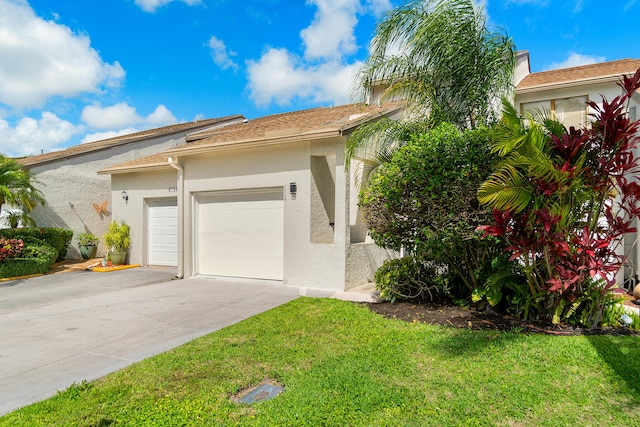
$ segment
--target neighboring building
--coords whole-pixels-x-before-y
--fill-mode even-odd
[[[632,76],[640,66],[640,59],[627,59],[535,73],[530,73],[528,52],[519,52],[516,79],[515,106],[524,115],[544,110],[568,127],[572,126],[579,127],[589,124],[591,112],[586,104],[587,101],[594,101],[601,105],[602,96],[609,100],[623,93],[617,83],[621,81],[623,75]],[[618,281],[629,280],[628,284],[632,285],[640,274],[640,253],[635,244],[639,234],[634,233],[625,237],[624,248],[620,248],[628,258],[628,264],[618,277]],[[632,98],[628,110],[630,119],[635,120],[639,118],[640,106],[640,93],[636,93]]]
[[[187,142],[156,155],[102,169],[99,174],[111,174],[113,217],[131,224],[130,262],[145,265],[177,265],[179,277],[199,275],[257,279],[301,287],[342,290],[371,281],[378,266],[392,254],[379,248],[367,238],[366,229],[359,219],[357,208],[357,190],[354,185],[354,167],[348,172],[345,167],[344,148],[348,135],[360,125],[383,117],[398,118],[403,110],[401,104],[391,103],[380,106],[348,105],[330,108],[320,108],[268,116],[187,137]]]
[[[36,185],[44,194],[47,202],[46,206],[39,206],[31,213],[37,225],[43,227],[58,227],[72,230],[76,234],[87,230],[102,238],[112,218],[111,193],[111,183],[109,177],[97,175],[97,171],[106,167],[153,154],[184,143],[186,135],[192,132],[217,128],[242,121],[244,117],[240,115],[183,123],[74,146],[64,150],[18,159],[19,163],[34,174]],[[80,258],[75,239],[67,254],[67,258]],[[100,253],[104,253],[104,248],[100,247]]]

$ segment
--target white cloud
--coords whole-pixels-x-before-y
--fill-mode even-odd
[[[149,12],[155,12],[159,8],[176,0],[135,0],[135,4],[141,7],[144,11]],[[201,4],[201,0],[177,0],[189,5],[194,5]]]
[[[76,126],[69,122],[58,117],[53,112],[41,112],[41,116],[38,120],[30,117],[23,117],[13,126],[5,120],[0,120],[0,139],[3,143],[3,155],[16,156],[34,155],[59,149],[59,145],[67,141],[74,135],[81,131],[81,127]]]
[[[252,100],[259,106],[266,106],[273,101],[280,105],[286,105],[295,99],[315,102],[341,104],[349,102],[350,88],[354,77],[361,64],[343,65],[336,61],[313,66],[301,63],[296,56],[292,55],[285,49],[270,49],[257,61],[250,61],[248,65],[249,89]]]
[[[603,62],[607,59],[603,56],[596,56],[584,55],[576,53],[571,53],[568,58],[561,62],[553,63],[544,68],[545,71],[550,70],[560,69],[592,64],[602,62]]]
[[[87,106],[83,109],[81,117],[84,122],[92,128],[97,129],[115,129],[132,125],[143,121],[143,118],[136,113],[136,109],[125,103],[118,103],[118,104],[102,108],[99,104]]]
[[[378,15],[392,7],[388,0],[308,0],[308,4],[316,6],[317,10],[312,23],[300,32],[304,50],[304,56],[295,54],[284,48],[268,48],[259,59],[247,61],[248,86],[249,95],[257,106],[266,106],[273,102],[285,106],[296,99],[310,102],[340,104],[349,102],[350,91],[353,80],[361,64],[357,62],[348,63],[347,57],[358,50],[354,33],[359,14],[370,13]]]
[[[358,21],[356,13],[361,6],[360,1],[356,0],[310,0],[309,3],[317,5],[318,9],[311,25],[300,32],[305,48],[305,58],[312,59],[339,57],[343,55],[353,53],[357,48],[354,31]]]
[[[214,63],[224,70],[231,68],[237,71],[238,65],[230,58],[233,56],[237,56],[236,52],[228,51],[223,41],[214,36],[209,39],[208,45],[211,50],[211,55],[214,61]]]
[[[119,129],[128,128],[137,125],[146,128],[159,127],[177,123],[175,116],[162,104],[158,105],[152,113],[145,117],[140,116],[137,112],[136,108],[124,103],[119,103],[114,105],[105,107],[97,104],[87,106],[83,109],[81,118],[90,128],[110,131],[119,132]]]
[[[392,3],[388,0],[367,0],[366,3],[367,8],[370,9],[375,16],[379,16],[386,11],[392,8]]]
[[[25,0],[0,0],[0,77],[0,103],[13,108],[41,107],[50,98],[56,96],[70,97],[83,93],[98,92],[104,87],[118,86],[126,74],[118,62],[111,64],[105,63],[91,46],[89,36],[73,33],[68,27],[38,18]]]
[[[153,113],[149,114],[144,121],[149,125],[156,127],[160,127],[177,123],[178,121],[174,115],[164,105],[160,104],[156,108]]]

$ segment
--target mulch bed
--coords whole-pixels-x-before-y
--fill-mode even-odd
[[[481,311],[474,307],[461,307],[446,303],[425,302],[421,303],[401,301],[399,302],[359,303],[384,317],[416,323],[425,323],[457,328],[476,330],[493,330],[523,333],[534,333],[556,335],[640,335],[639,333],[625,328],[578,328],[568,325],[561,325],[555,326],[545,322],[529,321],[523,321],[508,315],[495,312],[489,308],[487,310]]]

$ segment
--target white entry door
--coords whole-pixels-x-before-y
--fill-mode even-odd
[[[148,265],[177,266],[177,252],[178,222],[177,199],[149,200],[148,207]]]
[[[260,279],[283,280],[284,194],[282,188],[210,193],[198,195],[196,199],[195,240],[195,270],[197,274]]]

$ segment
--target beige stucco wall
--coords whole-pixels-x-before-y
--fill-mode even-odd
[[[216,191],[284,187],[284,284],[311,288],[341,290],[367,282],[371,279],[373,271],[386,255],[373,247],[358,246],[355,251],[350,249],[351,207],[355,206],[349,176],[344,167],[344,137],[312,142],[297,142],[268,147],[223,151],[181,157],[177,159],[184,170],[184,225],[183,229],[184,247],[184,276],[189,277],[197,273],[194,269],[194,234],[195,198],[200,193]],[[132,242],[130,250],[130,262],[146,265],[146,207],[149,199],[178,196],[173,190],[177,184],[177,170],[170,168],[160,171],[112,175],[113,218],[126,220],[132,227]],[[332,243],[313,243],[311,229],[313,186],[314,181],[311,172],[311,156],[325,156],[331,159],[332,177],[335,181],[335,231]],[[297,192],[295,198],[288,192],[291,181],[297,184]],[[119,195],[125,189],[130,197],[128,203],[124,203]]]
[[[134,143],[56,161],[51,163],[29,167],[38,182],[37,186],[44,194],[47,202],[46,206],[36,208],[32,214],[38,226],[57,227],[73,230],[74,236],[87,229],[100,238],[106,233],[109,224],[113,217],[114,203],[119,203],[120,193],[111,201],[111,177],[107,175],[98,175],[97,171],[110,166],[157,153],[184,142],[184,137],[175,135],[139,141]],[[66,256],[70,259],[80,258],[75,236]],[[101,205],[106,201],[106,212],[98,214],[93,204]],[[101,241],[98,254],[105,255],[105,248]]]
[[[112,179],[113,219],[119,221],[125,221],[131,228],[131,243],[128,253],[128,263],[148,265],[147,243],[148,239],[148,216],[147,212],[150,201],[157,200],[172,199],[177,200],[176,183],[176,171],[168,166],[165,170],[123,175],[113,175]],[[122,199],[122,191],[126,191],[129,200]]]

